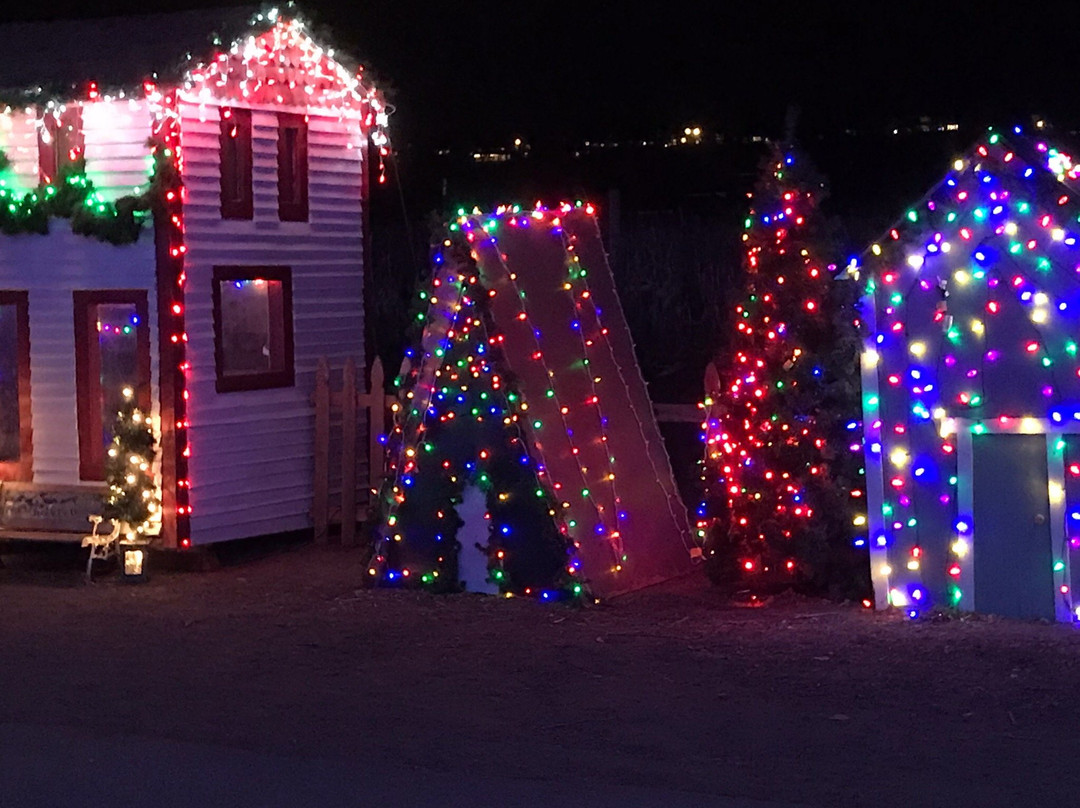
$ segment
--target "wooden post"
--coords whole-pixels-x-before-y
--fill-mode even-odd
[[[342,483],[341,506],[342,512],[341,545],[352,546],[355,542],[357,508],[356,493],[356,448],[357,408],[356,369],[355,360],[351,356],[346,362],[343,373],[342,404]]]
[[[315,542],[326,543],[328,536],[328,528],[329,452],[330,391],[328,366],[325,358],[319,358],[317,367],[314,398],[315,408],[315,441],[313,495],[313,506],[312,511]]]
[[[719,395],[721,385],[718,371],[714,363],[710,362],[706,365],[704,380],[704,390],[706,397],[715,397]]]
[[[385,432],[386,416],[386,397],[384,393],[384,373],[380,357],[376,357],[372,365],[370,374],[368,416],[368,489],[378,491],[382,484],[382,474],[384,461],[382,445],[378,437]]]

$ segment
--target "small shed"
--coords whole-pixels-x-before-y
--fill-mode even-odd
[[[5,93],[0,112],[0,195],[8,208],[0,223],[0,538],[63,538],[87,529],[86,516],[103,487],[105,445],[123,386],[133,387],[143,408],[152,414],[160,445],[161,545],[178,548],[310,527],[313,474],[313,410],[310,399],[318,360],[364,362],[364,271],[368,177],[386,151],[386,106],[361,71],[314,39],[301,20],[248,9],[155,14],[138,17],[1,25],[0,80],[30,89]],[[43,202],[91,185],[93,190],[66,222]]]
[[[1049,132],[991,131],[952,163],[943,179],[870,249],[860,271],[867,283],[866,322],[869,330],[862,356],[869,545],[877,607],[900,607],[913,616],[943,606],[1022,618],[1080,620],[1080,607],[1073,595],[1080,542],[1080,361],[1077,326],[1080,309],[1080,168]]]

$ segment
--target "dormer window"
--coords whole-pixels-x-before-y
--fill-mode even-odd
[[[308,127],[305,115],[280,113],[278,117],[278,168],[279,220],[284,221],[308,221],[309,216],[308,201],[307,140]]]
[[[253,219],[252,169],[252,124],[251,111],[247,109],[222,108],[220,122],[220,168],[221,190],[221,214],[223,219]]]

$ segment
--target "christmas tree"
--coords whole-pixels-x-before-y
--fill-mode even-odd
[[[423,327],[418,347],[407,350],[403,372],[396,382],[401,391],[395,426],[389,438],[390,475],[382,492],[382,521],[369,573],[371,579],[390,585],[420,584],[435,591],[470,590],[535,595],[548,600],[582,595],[585,589],[578,581],[578,561],[542,463],[533,454],[528,407],[511,376],[504,370],[500,350],[501,337],[488,312],[489,290],[482,283],[468,245],[447,239],[437,252],[435,273],[419,294],[421,306],[414,321]]]
[[[867,561],[851,546],[862,492],[856,295],[855,283],[837,279],[836,265],[827,263],[834,241],[819,207],[825,195],[824,182],[793,148],[774,147],[764,165],[742,233],[746,292],[735,312],[735,331],[720,367],[720,397],[707,400],[705,477],[708,491],[699,514],[698,531],[705,540],[709,574],[715,580],[737,580],[756,593],[787,587],[852,596],[868,591]]]
[[[133,389],[128,387],[123,389],[124,403],[115,420],[112,441],[107,450],[106,469],[107,496],[103,516],[120,524],[122,538],[130,540],[152,533],[156,523],[160,518],[160,509],[152,466],[156,452],[154,435],[150,419],[135,406]]]

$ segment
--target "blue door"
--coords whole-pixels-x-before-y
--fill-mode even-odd
[[[984,434],[973,436],[974,561],[975,611],[1019,618],[1055,618],[1054,590],[1048,488],[1047,447],[1045,435]]]

